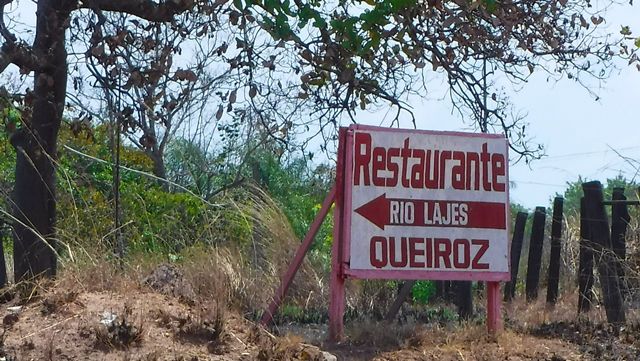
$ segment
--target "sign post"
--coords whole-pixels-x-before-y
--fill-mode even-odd
[[[344,259],[344,210],[343,206],[344,202],[344,193],[346,185],[344,172],[347,141],[347,128],[340,128],[339,135],[339,143],[337,155],[336,176],[336,193],[334,205],[334,216],[333,235],[330,283],[329,324],[329,339],[336,341],[343,339],[343,319],[345,308],[345,279],[343,259]]]
[[[341,129],[338,157],[334,242],[332,260],[330,322],[330,338],[337,341],[342,335],[342,322],[344,310],[344,277],[365,279],[448,280],[487,281],[488,328],[491,333],[500,328],[500,310],[499,281],[510,281],[509,258],[508,145],[503,135],[392,129],[358,125],[354,125],[347,129]]]

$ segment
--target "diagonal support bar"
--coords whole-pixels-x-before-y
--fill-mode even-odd
[[[260,322],[261,325],[266,326],[271,323],[276,312],[287,292],[295,276],[312,244],[315,237],[335,200],[337,187],[333,186],[323,202],[322,206],[319,212],[316,216],[308,232],[297,250],[293,260],[283,277],[279,286],[269,306],[264,312]]]

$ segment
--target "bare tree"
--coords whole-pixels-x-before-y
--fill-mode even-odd
[[[71,32],[74,52],[84,54],[74,69],[74,89],[78,94],[72,98],[76,107],[86,111],[92,106],[85,101],[94,93],[102,97],[104,101],[94,101],[92,114],[100,113],[101,107],[122,113],[124,121],[119,130],[127,136],[128,140],[146,153],[154,163],[153,173],[160,178],[166,178],[164,159],[165,149],[175,134],[193,118],[203,112],[203,105],[215,90],[221,89],[229,74],[228,69],[218,71],[215,75],[211,75],[210,65],[215,63],[215,46],[217,39],[212,36],[196,42],[194,35],[205,36],[211,24],[209,17],[182,16],[181,21],[167,26],[158,23],[137,18],[125,13],[107,13],[97,11],[79,14],[71,19],[79,24],[87,24]],[[82,77],[83,71],[88,72],[89,78]]]

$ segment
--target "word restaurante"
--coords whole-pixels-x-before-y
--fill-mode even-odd
[[[367,133],[356,133],[354,141],[354,170],[353,185],[357,185],[385,187],[397,187],[399,182],[402,187],[417,189],[445,189],[448,185],[455,190],[476,190],[505,192],[506,171],[505,156],[500,153],[489,153],[487,143],[483,143],[479,152],[465,151],[412,148],[409,138],[405,139],[401,147],[372,147],[371,135]]]

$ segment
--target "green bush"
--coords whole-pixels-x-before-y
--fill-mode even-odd
[[[427,304],[435,295],[436,291],[436,287],[435,282],[431,281],[417,281],[412,288],[412,297],[414,302],[421,304]]]

